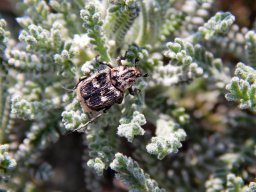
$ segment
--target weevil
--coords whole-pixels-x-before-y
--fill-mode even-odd
[[[126,57],[121,57],[117,60],[118,66],[115,67],[108,63],[102,62],[98,60],[98,57],[96,57],[96,63],[107,66],[105,68],[98,71],[92,74],[88,77],[81,77],[78,82],[76,86],[76,92],[77,98],[80,103],[82,108],[83,108],[84,112],[101,111],[106,112],[114,103],[121,104],[124,97],[124,93],[127,89],[132,96],[136,94],[140,91],[132,86],[139,77],[146,77],[147,74],[142,75],[141,71],[135,66],[123,66],[121,62]],[[87,125],[92,122],[97,118],[103,114],[99,112],[99,114],[84,125],[82,127],[83,128]],[[76,129],[76,130],[81,129],[81,127]]]

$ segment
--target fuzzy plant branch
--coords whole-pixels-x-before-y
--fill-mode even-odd
[[[256,190],[256,183],[252,182],[249,185],[245,185],[243,180],[242,178],[231,173],[226,176],[226,179],[218,177],[213,177],[209,179],[206,183],[206,192],[252,192]]]
[[[128,31],[131,27],[135,20],[139,14],[139,9],[138,2],[135,0],[122,0],[120,1],[111,1],[112,6],[109,9],[109,15],[105,25],[105,29],[108,31],[110,40],[111,39],[113,39],[116,46],[115,51],[113,50],[114,54],[115,54],[123,47],[123,43],[126,35]]]
[[[90,167],[87,166],[87,163],[89,159],[87,148],[85,148],[84,151],[83,159],[86,163],[83,164],[84,174],[85,176],[84,181],[85,179],[86,189],[89,191],[93,191],[102,190],[102,184],[104,180],[102,176],[103,175],[98,175],[96,171]],[[86,142],[85,145],[87,146]]]
[[[168,38],[170,34],[172,34],[178,30],[182,25],[185,18],[184,14],[183,13],[172,11],[175,13],[170,14],[168,19],[166,19],[166,21],[162,26],[160,32],[159,40],[164,41]]]
[[[89,167],[94,169],[98,175],[102,175],[104,170],[107,169],[114,155],[113,148],[114,145],[109,136],[109,138],[105,137],[105,133],[102,129],[100,130],[96,127],[90,126],[87,130],[86,140],[88,144],[88,148],[90,149],[89,157],[91,158],[86,162]]]
[[[239,103],[239,107],[242,109],[250,109],[255,112],[256,108],[256,71],[252,68],[242,63],[238,63],[236,67],[235,74],[235,78],[234,76],[229,84],[227,84],[226,89],[230,92],[226,94],[226,99],[229,101],[234,101]]]
[[[220,79],[220,86],[224,86],[222,82],[227,78],[225,73],[228,73],[228,69],[223,66],[222,60],[218,58],[214,58],[213,54],[205,50],[202,46],[198,44],[194,45],[182,39],[176,38],[174,42],[167,43],[168,50],[166,54],[171,60],[168,65],[160,66],[157,70],[158,73],[154,74],[153,78],[160,83],[164,83],[166,86],[174,84],[182,83],[183,82],[190,81],[198,77],[211,78],[216,78],[215,80],[217,83]]]
[[[76,0],[15,0],[12,13],[17,13],[20,17],[10,16],[18,22],[7,24],[4,19],[0,19],[0,148],[1,177],[2,185],[8,191],[52,191],[57,182],[60,191],[77,191],[81,190],[80,179],[85,181],[83,188],[92,191],[115,191],[127,190],[135,192],[190,191],[225,192],[248,192],[255,191],[254,175],[255,140],[254,136],[256,123],[254,115],[256,109],[255,32],[252,28],[242,28],[233,24],[235,19],[232,13],[218,11],[214,0],[187,0],[183,1],[169,0],[96,0],[92,1]],[[225,85],[228,91],[226,99],[237,102],[242,110],[234,109],[223,97]],[[84,166],[84,179],[78,171],[69,178],[69,168],[79,169]],[[234,67],[234,60],[239,61],[233,79],[230,74]],[[87,97],[78,93],[87,92],[87,88],[93,91]],[[251,18],[245,25],[251,26],[255,21]],[[70,157],[69,161],[62,162],[65,157]],[[250,15],[251,7],[245,6]],[[57,174],[62,174],[62,177],[51,177]],[[116,99],[115,93],[122,95]],[[83,158],[79,157],[81,148]],[[107,84],[111,87],[105,90]]]
[[[14,49],[6,51],[6,55],[8,59],[8,66],[17,70],[18,71],[26,72],[27,71],[33,71],[31,70],[43,72],[49,70],[50,66],[45,59],[45,57],[41,57],[35,54],[31,53],[27,53],[26,51],[22,51],[17,49]]]
[[[88,126],[85,132],[86,132],[86,144],[90,151],[88,157],[89,155],[89,158],[87,162],[87,165],[91,168],[95,170],[98,175],[102,175],[104,170],[106,170],[109,166],[110,162],[113,160],[114,154],[115,149],[119,142],[118,141],[115,132],[116,134],[116,128],[118,125],[118,121],[121,117],[118,115],[114,116],[113,113],[114,114],[118,113],[118,109],[117,107],[113,107],[108,113],[103,116],[99,117],[99,121],[93,123],[89,125]]]
[[[189,34],[196,32],[200,26],[201,26],[208,21],[207,20],[211,17],[211,9],[214,5],[214,1],[212,0],[201,1],[195,0],[188,0],[190,1],[185,1],[185,2],[182,6],[182,11],[185,16],[185,21],[181,23],[183,26],[181,27],[187,29],[185,30],[179,30],[179,32],[186,33],[191,33]]]
[[[8,39],[8,37],[10,34],[6,29],[7,25],[6,21],[4,19],[0,19],[0,53],[1,69],[2,67],[3,58],[4,54],[4,50],[5,50]]]
[[[241,61],[245,61],[247,56],[245,48],[246,42],[245,37],[248,32],[248,28],[244,27],[241,27],[236,24],[233,24],[230,28],[227,34],[228,35],[223,36],[223,35],[214,36],[205,43],[206,47],[209,49],[213,50],[218,54],[226,53],[233,54],[237,57],[241,58]]]
[[[156,137],[152,137],[151,141],[146,147],[147,151],[151,154],[156,155],[158,159],[162,159],[166,156],[171,153],[177,153],[179,148],[182,146],[181,141],[184,141],[186,137],[186,134],[184,130],[177,124],[171,120],[165,120],[164,118],[160,118],[157,122],[156,127],[157,125],[156,133]]]
[[[74,33],[81,33],[82,29],[81,26],[82,26],[80,21],[79,23],[79,15],[78,15],[75,13],[81,9],[84,5],[84,3],[78,0],[76,0],[72,2],[66,1],[50,0],[49,2],[49,6],[56,11],[61,15],[62,15],[64,20],[68,26],[73,26],[69,28],[71,34]]]
[[[60,49],[61,44],[62,46],[60,39],[60,27],[62,27],[58,24],[55,25],[54,29],[56,29],[56,31],[54,30],[51,32],[47,30],[42,28],[42,27],[32,24],[28,27],[28,31],[23,30],[19,37],[20,41],[25,41],[27,44],[27,50],[32,50],[32,49],[36,51],[36,50],[40,49],[46,50],[44,51],[49,52],[52,50],[57,51],[55,50]]]
[[[255,67],[256,67],[256,33],[253,31],[249,31],[246,35],[245,37],[246,41],[246,45],[247,59],[250,65],[250,66]]]
[[[11,98],[10,95],[7,96],[3,98],[4,102],[4,104],[2,104],[1,113],[1,127],[0,138],[1,142],[3,142],[8,139],[5,137],[10,135],[8,133],[13,127],[13,125],[15,117],[16,116],[11,113]]]
[[[172,1],[166,0],[161,1],[157,0],[147,1],[140,0],[139,2],[141,7],[140,24],[142,27],[137,39],[138,44],[141,45],[145,44],[147,42],[153,45],[158,44],[161,37],[163,38],[164,29],[166,33],[168,31],[172,28],[172,27],[177,29],[178,27],[179,26],[175,26],[175,22],[174,22],[170,16],[171,14],[175,15],[175,11],[171,9],[172,4],[176,1],[170,0]],[[168,24],[170,24],[170,25],[168,29]],[[176,23],[178,23],[178,19],[176,20],[177,22]]]
[[[12,120],[12,116],[10,112],[11,101],[9,93],[7,92],[9,83],[8,82],[10,79],[8,75],[7,63],[6,60],[5,51],[8,45],[10,34],[10,33],[7,29],[7,24],[5,20],[4,19],[0,19],[0,141],[1,143],[5,142],[6,138],[7,128],[11,128]]]
[[[33,123],[30,130],[26,133],[26,137],[23,142],[23,143],[20,144],[18,149],[15,154],[15,159],[20,161],[21,162],[26,164],[26,161],[22,161],[31,157],[32,153],[34,155],[38,153],[52,143],[56,142],[59,139],[60,135],[57,130],[55,125],[52,123],[48,121],[45,127],[43,123]],[[51,125],[51,126],[48,125],[52,124]]]
[[[12,100],[12,113],[16,115],[19,118],[26,119],[24,120],[28,119],[32,120],[33,119],[40,119],[45,117],[46,115],[46,111],[48,111],[49,110],[51,106],[51,102],[49,101],[43,101],[45,102],[39,101],[30,102],[24,99],[22,99],[18,97],[14,97]]]
[[[113,108],[99,118],[98,117],[97,122],[92,122],[84,129],[78,130],[86,133],[85,141],[86,145],[90,152],[89,152],[86,165],[93,169],[98,175],[102,175],[103,173],[108,167],[114,155],[114,150],[116,142],[115,128],[118,126],[118,122],[119,116],[114,116],[112,115],[118,113],[117,108],[113,107]],[[62,122],[67,130],[72,131],[79,128],[89,120],[92,114],[87,114],[82,111],[80,107],[79,102],[75,99],[72,100],[72,97],[66,95],[64,100],[66,104],[70,102],[70,104],[66,105],[65,109],[62,113]]]
[[[15,159],[10,155],[8,151],[9,151],[9,146],[6,144],[2,145],[0,145],[0,182],[7,182],[8,180],[8,171],[9,171],[13,170],[16,166],[17,164]]]
[[[113,131],[110,126],[106,131],[106,125],[108,125],[109,119],[112,119],[113,127],[118,126],[113,122],[117,122],[116,118],[111,117],[112,112],[108,112],[111,114],[106,114],[106,116],[99,118],[99,122],[92,123],[87,126],[85,131],[86,135],[85,139],[86,145],[90,151],[88,156],[89,156],[86,164],[95,171],[98,175],[102,175],[104,170],[108,168],[110,162],[113,158],[114,154],[113,150],[115,145],[114,133],[107,136],[105,132],[109,132]],[[70,104],[65,107],[65,111],[62,112],[62,121],[66,129],[71,131],[78,128],[89,120],[89,115],[88,115],[81,111],[79,103],[75,98]],[[65,102],[70,102],[70,97],[66,96],[65,98]],[[84,131],[83,129],[79,131]]]
[[[77,129],[80,125],[85,123],[88,119],[87,115],[81,111],[79,104],[80,103],[76,100],[73,100],[72,102],[66,105],[65,109],[62,113],[62,122],[67,130],[72,130]],[[67,103],[71,101],[70,97],[67,95],[65,95],[64,100],[65,103]]]
[[[120,153],[117,153],[114,160],[113,161],[110,165],[111,168],[117,172],[116,177],[118,179],[124,183],[129,189],[129,191],[148,192],[165,192],[165,190],[158,187],[157,182],[151,179],[150,179],[149,175],[145,174],[143,170],[139,167],[138,163],[130,158],[125,156]]]
[[[194,42],[198,42],[199,40],[203,40],[203,39],[207,40],[211,38],[216,35],[219,35],[227,33],[227,31],[228,31],[235,20],[235,18],[231,13],[227,12],[218,12],[218,13],[208,20],[208,22],[203,25],[204,26],[199,27],[198,32],[193,38],[194,38]]]
[[[117,128],[117,134],[122,137],[124,137],[130,142],[132,142],[135,136],[142,135],[144,135],[145,132],[142,126],[146,124],[146,119],[142,111],[143,110],[144,96],[145,95],[141,93],[145,90],[146,86],[145,82],[141,81],[142,82],[138,82],[137,88],[142,92],[136,95],[136,97],[130,97],[129,101],[127,101],[122,111],[122,116],[119,121],[120,125]],[[133,60],[132,58],[132,54],[127,58]]]
[[[146,123],[146,119],[145,119],[144,115],[137,111],[134,111],[132,118],[130,118],[124,117],[120,119],[120,124],[117,129],[118,129],[117,134],[122,137],[124,137],[130,142],[132,142],[134,138],[134,136],[139,135],[143,135],[145,132],[143,128],[141,126],[145,124]]]
[[[26,11],[25,10],[25,15],[29,17],[18,18],[18,22],[22,25],[20,26],[26,27],[30,24],[35,23],[35,24],[40,23],[44,23],[42,24],[46,27],[49,23],[48,22],[53,15],[51,14],[50,13],[50,9],[45,1],[31,0],[33,1],[24,1],[23,5]],[[32,19],[33,17],[33,21]]]
[[[249,186],[247,186],[244,190],[244,192],[249,192],[256,191],[256,183],[254,182],[250,182]]]
[[[37,82],[27,81],[26,82],[23,88],[18,90],[16,89],[12,89],[9,91],[12,95],[12,114],[19,118],[25,119],[36,120],[41,120],[49,116],[49,111],[59,108],[60,108],[61,103],[61,98],[57,96],[52,96],[51,94],[55,92],[57,87],[54,87],[54,85],[46,87],[44,91]],[[44,95],[44,99],[42,99],[42,95]]]
[[[135,63],[139,65],[145,72],[149,72],[153,70],[154,66],[160,62],[157,58],[151,58],[150,55],[150,51],[153,50],[148,47],[141,47],[136,44],[130,44],[128,48],[126,54],[126,61],[127,59],[128,63],[126,63],[131,65]],[[142,89],[145,89],[145,85],[144,88]]]
[[[71,59],[75,54],[73,49],[71,49],[71,44],[68,39],[64,39],[67,34],[65,34],[63,25],[57,22],[55,22],[50,30],[45,29],[39,26],[32,24],[28,26],[28,30],[23,30],[19,37],[20,41],[24,41],[26,44],[26,49],[29,53],[22,52],[18,50],[11,50],[9,53],[9,59],[10,65],[15,66],[22,69],[30,69],[30,70],[34,69],[38,71],[40,68],[44,69],[48,69],[56,70],[57,67],[63,70],[67,70],[66,73],[71,72]],[[39,53],[43,53],[45,56],[38,56]],[[61,64],[56,67],[55,63]],[[61,75],[64,76],[62,72]]]
[[[90,43],[95,46],[94,47],[95,51],[97,51],[100,55],[102,60],[106,61],[110,61],[110,57],[108,53],[108,49],[106,46],[105,42],[105,38],[103,34],[102,28],[103,22],[101,19],[100,13],[99,13],[97,9],[93,4],[90,4],[85,7],[86,8],[81,10],[80,15],[81,19],[84,21],[83,26],[85,28],[86,32],[91,39]]]
[[[147,35],[145,35],[148,28],[149,23],[148,14],[146,9],[145,2],[143,0],[139,0],[140,5],[141,9],[141,23],[140,23],[142,26],[142,28],[139,34],[139,36],[137,42],[139,42],[139,44],[143,44],[145,40],[147,37]]]

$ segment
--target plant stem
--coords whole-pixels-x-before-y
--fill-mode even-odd
[[[142,23],[142,28],[139,35],[139,39],[138,37],[139,40],[137,41],[139,45],[143,45],[145,42],[147,38],[147,28],[148,18],[145,5],[143,1],[144,0],[139,0],[141,6],[139,7],[141,7],[142,17],[141,21]]]

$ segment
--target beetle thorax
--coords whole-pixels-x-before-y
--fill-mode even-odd
[[[137,78],[141,76],[141,72],[135,67],[121,66],[117,67],[116,67],[111,70],[111,78],[113,86],[114,86],[121,91],[124,91],[132,86]]]

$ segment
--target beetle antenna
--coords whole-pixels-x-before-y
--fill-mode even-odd
[[[100,55],[96,55],[95,60],[96,64],[97,62],[98,64],[99,60]]]
[[[126,50],[124,56],[122,57],[127,58],[128,50]]]
[[[84,131],[85,131],[88,125],[94,121],[102,115],[104,113],[100,113],[94,117],[88,121],[88,122],[73,130],[72,129],[73,133],[75,131],[81,131],[79,130]]]
[[[62,88],[70,93],[74,91],[76,88],[77,87],[75,87],[71,89],[67,88],[62,85],[61,86]]]

